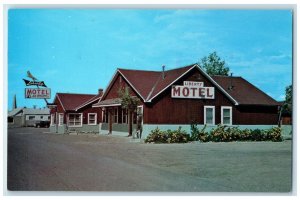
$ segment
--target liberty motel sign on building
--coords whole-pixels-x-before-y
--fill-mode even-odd
[[[204,83],[202,82],[184,81],[183,87],[182,85],[176,85],[172,87],[171,96],[173,98],[186,98],[205,99],[214,99],[215,93],[214,87],[204,87]]]

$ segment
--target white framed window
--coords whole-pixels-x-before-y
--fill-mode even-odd
[[[82,113],[72,113],[68,114],[68,126],[71,127],[82,127]]]
[[[204,106],[204,124],[211,125],[215,125],[215,106]]]
[[[55,114],[51,114],[50,117],[50,125],[53,126],[54,126],[54,120]]]
[[[232,125],[232,107],[228,106],[221,106],[221,124],[226,125]]]
[[[58,125],[61,126],[62,126],[64,122],[63,123],[64,119],[64,114],[63,113],[59,113],[58,118]]]
[[[97,123],[97,113],[88,113],[88,125],[96,125]]]
[[[123,124],[127,124],[128,122],[128,113],[127,109],[122,109],[122,122]]]

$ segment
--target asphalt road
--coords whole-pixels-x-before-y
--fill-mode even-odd
[[[291,140],[277,143],[269,142],[196,143],[182,144],[147,144],[136,142],[128,138],[115,136],[83,135],[62,135],[46,133],[47,129],[24,128],[8,129],[8,161],[7,182],[8,190],[15,191],[81,191],[126,192],[130,191],[143,192],[261,192],[291,192],[292,170]]]

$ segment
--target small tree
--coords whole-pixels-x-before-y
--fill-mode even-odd
[[[210,75],[221,75],[228,76],[229,70],[229,69],[226,65],[225,61],[223,59],[223,62],[219,56],[218,56],[216,52],[215,52],[208,54],[208,57],[206,57],[206,56],[202,58],[199,64],[200,64],[200,66],[204,68],[206,72]]]
[[[132,115],[135,110],[136,110],[138,105],[139,105],[140,101],[137,96],[131,96],[129,92],[129,88],[127,87],[124,88],[119,90],[118,93],[119,97],[121,100],[121,105],[123,109],[127,109],[128,111],[128,117],[129,117],[128,121],[129,127],[129,131],[128,129],[129,135],[127,136],[132,136]]]
[[[292,85],[290,85],[286,87],[285,92],[285,99],[284,104],[282,109],[283,113],[286,113],[291,114],[292,112]]]

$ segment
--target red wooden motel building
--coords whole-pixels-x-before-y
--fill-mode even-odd
[[[55,117],[58,112],[64,113],[66,123],[70,121],[70,113],[72,118],[77,113],[77,117],[78,125],[88,124],[89,120],[88,115],[89,112],[97,114],[96,126],[100,134],[107,134],[128,135],[128,114],[127,110],[121,107],[121,102],[118,91],[121,89],[128,88],[130,94],[139,98],[140,104],[133,116],[133,134],[136,127],[142,127],[142,138],[145,138],[151,131],[157,127],[163,130],[181,128],[189,133],[191,123],[196,123],[200,127],[206,124],[208,130],[219,124],[231,126],[239,126],[241,129],[246,128],[256,129],[255,128],[265,129],[277,125],[279,121],[279,111],[280,103],[276,101],[259,89],[241,77],[223,76],[210,76],[201,68],[196,64],[192,64],[184,67],[168,70],[156,71],[117,69],[104,93],[92,96],[78,103],[69,110],[59,108],[61,103],[59,93],[53,104],[58,106],[51,108],[51,113],[52,125],[55,125]],[[85,121],[84,114],[79,113],[85,113]]]

